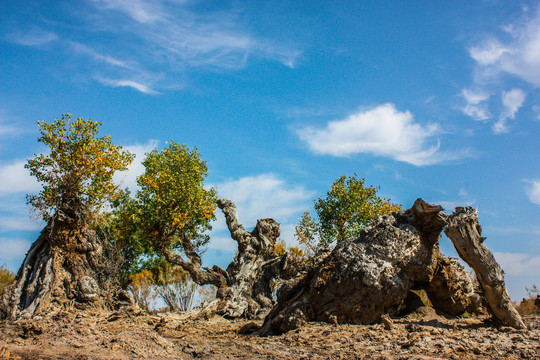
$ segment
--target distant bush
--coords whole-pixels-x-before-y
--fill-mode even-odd
[[[521,302],[516,306],[517,311],[522,315],[540,315],[540,307],[535,305],[535,300],[537,295],[540,294],[540,290],[534,285],[530,288],[525,288],[527,292],[527,298],[523,298]]]
[[[174,267],[168,272],[163,272],[160,276],[159,281],[155,288],[157,295],[161,297],[170,311],[187,311],[192,309],[195,295],[198,286],[191,278],[188,272],[179,267]]]
[[[0,293],[2,293],[4,289],[5,288],[13,283],[15,278],[15,274],[10,271],[5,265],[4,265],[0,267]]]
[[[132,294],[134,299],[138,306],[148,311],[153,307],[153,302],[156,297],[155,290],[155,283],[153,275],[150,271],[145,269],[138,273],[130,276],[131,283],[128,287]]]

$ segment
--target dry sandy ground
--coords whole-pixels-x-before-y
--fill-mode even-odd
[[[382,324],[370,325],[331,325],[323,323],[313,323],[280,336],[263,337],[239,334],[239,330],[253,325],[246,321],[230,321],[217,316],[207,319],[196,317],[195,313],[148,315],[136,310],[115,313],[93,312],[77,313],[63,312],[46,319],[0,323],[0,359],[259,359],[506,359],[540,359],[540,317],[524,318],[529,327],[529,331],[520,331],[505,327],[494,328],[489,322],[478,318],[462,319],[446,319],[437,315],[430,308],[421,308],[418,312],[401,319],[393,319],[393,325],[389,324],[387,330]]]

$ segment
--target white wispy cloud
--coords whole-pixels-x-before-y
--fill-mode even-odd
[[[82,55],[87,55],[96,60],[113,66],[133,70],[135,70],[134,66],[126,61],[113,57],[109,55],[106,55],[94,50],[86,45],[72,41],[67,42],[70,44],[74,51]]]
[[[496,64],[499,60],[504,54],[512,54],[512,51],[507,48],[497,40],[493,39],[486,39],[481,44],[470,49],[470,56],[474,59],[480,64],[486,66]]]
[[[246,67],[249,59],[261,59],[278,62],[293,69],[301,52],[289,43],[253,35],[242,20],[240,7],[233,7],[229,9],[199,11],[183,0],[90,0],[89,15],[82,18],[76,12],[77,27],[73,27],[73,36],[66,32],[61,39],[53,32],[37,28],[7,35],[6,39],[17,44],[37,47],[54,41],[69,51],[65,51],[65,62],[76,61],[78,68],[84,68],[85,72],[104,85],[112,87],[129,87],[146,94],[158,94],[160,90],[184,88],[189,71],[195,68],[210,71],[235,71]],[[97,33],[108,40],[96,43],[93,36]],[[53,28],[58,23],[48,23]]]
[[[129,35],[136,35],[143,43],[144,53],[139,54],[139,58],[145,58],[145,62],[159,63],[177,71],[186,66],[203,66],[220,69],[239,69],[244,67],[249,56],[255,56],[277,61],[292,68],[300,52],[292,47],[278,42],[253,36],[244,28],[240,24],[235,11],[207,12],[203,14],[193,12],[182,2],[149,1],[143,0],[130,1],[118,0],[94,0],[94,4],[101,10],[103,16],[107,16],[107,12],[113,10],[125,15],[132,23],[125,22],[122,27],[112,27],[107,30],[112,32]]]
[[[442,155],[439,151],[439,141],[434,137],[442,132],[439,125],[434,123],[425,126],[415,122],[412,114],[408,111],[398,111],[393,103],[387,103],[373,108],[355,113],[342,120],[332,121],[323,128],[308,127],[296,131],[300,139],[306,142],[312,151],[318,154],[327,154],[340,157],[344,157],[356,154],[367,153],[391,158],[418,166],[434,164],[449,160],[454,160],[465,155],[446,153]]]
[[[485,39],[470,49],[470,54],[473,59],[476,60],[482,71],[486,70],[490,73],[496,72],[515,76],[537,87],[540,86],[540,9],[535,12],[531,18],[524,18],[521,22],[504,27],[504,34],[510,38],[504,40],[493,36]]]
[[[530,183],[531,184],[527,187],[526,192],[531,202],[537,205],[540,205],[540,179],[535,179],[537,180],[526,181]]]
[[[158,1],[149,2],[141,0],[90,0],[94,3],[106,9],[111,9],[123,12],[136,21],[142,23],[150,23],[162,18],[164,14]]]
[[[26,160],[17,160],[6,164],[0,162],[0,196],[3,196],[23,192],[33,192],[37,191],[41,188],[39,184],[24,167]]]
[[[40,46],[49,43],[58,39],[58,37],[55,33],[47,31],[37,28],[33,28],[26,31],[19,31],[11,33],[6,35],[6,39],[11,42],[21,45],[28,46]]]
[[[133,80],[123,79],[115,79],[101,78],[99,77],[96,79],[105,85],[115,88],[118,87],[129,87],[139,91],[146,94],[158,94],[158,92],[151,88],[147,85]]]
[[[498,121],[494,124],[493,128],[495,133],[499,134],[500,133],[508,132],[507,123],[507,119],[514,119],[516,114],[523,104],[526,98],[526,94],[522,89],[514,88],[509,91],[502,93],[502,102],[504,109],[501,113]]]
[[[480,91],[474,91],[466,88],[462,90],[461,96],[465,99],[466,103],[465,107],[462,109],[465,114],[471,117],[476,120],[486,120],[492,117],[489,111],[488,106],[485,102],[490,99],[490,95],[484,92]]]
[[[513,253],[505,252],[494,252],[494,255],[497,261],[506,274],[513,276],[524,276],[528,275],[537,274],[538,268],[538,264],[540,264],[540,255],[536,254]]]
[[[493,117],[489,111],[488,94],[501,93],[501,101],[499,106],[494,98],[490,105],[502,109],[493,125],[493,131],[496,135],[510,131],[507,125],[508,119],[514,119],[518,110],[523,106],[527,93],[522,89],[514,88],[508,91],[503,91],[509,79],[518,79],[535,87],[540,86],[540,8],[530,14],[528,8],[524,8],[524,15],[520,20],[514,23],[501,26],[501,33],[486,36],[469,49],[469,54],[476,63],[474,73],[474,77],[476,92],[472,93],[468,89],[463,90],[462,95],[468,103],[463,109],[464,113],[476,120],[486,120]]]

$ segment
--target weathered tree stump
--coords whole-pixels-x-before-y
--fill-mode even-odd
[[[459,206],[452,215],[448,216],[447,225],[444,229],[445,234],[453,243],[459,255],[475,272],[479,282],[483,290],[483,294],[488,303],[490,312],[505,325],[520,329],[526,328],[519,314],[514,307],[507,292],[504,280],[503,272],[491,252],[483,243],[485,238],[481,236],[481,228],[478,222],[478,215],[476,210],[470,207],[464,208]]]
[[[129,302],[129,297],[122,293],[119,285],[103,266],[103,247],[95,232],[87,226],[74,225],[72,218],[56,216],[50,221],[30,248],[19,270],[14,283],[7,288],[3,294],[0,303],[0,318],[12,319],[29,318],[40,315],[44,315],[52,311],[69,307],[74,307],[81,309],[92,307],[113,307],[120,297]]]

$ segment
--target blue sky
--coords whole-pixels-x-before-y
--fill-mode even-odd
[[[324,195],[335,178],[356,173],[381,189],[381,194],[408,208],[418,196],[452,211],[456,205],[478,207],[487,243],[506,272],[507,285],[514,300],[524,296],[524,287],[540,283],[540,176],[538,135],[540,127],[540,9],[535,1],[394,1],[390,2],[266,1],[245,2],[172,0],[4,1],[0,2],[0,262],[16,270],[44,224],[29,218],[24,194],[39,192],[39,186],[22,167],[28,158],[45,150],[37,143],[37,120],[52,120],[66,112],[103,122],[102,131],[138,155],[129,173],[116,177],[123,186],[134,187],[144,153],[171,140],[198,148],[209,168],[208,183],[216,187],[220,195],[237,202],[241,221],[250,229],[258,218],[272,217],[282,224],[282,237],[292,245],[294,227],[302,212],[312,210],[312,199]],[[227,236],[222,218],[216,222],[207,260],[227,264],[235,246]],[[446,254],[455,254],[448,239],[443,238],[440,245]]]

